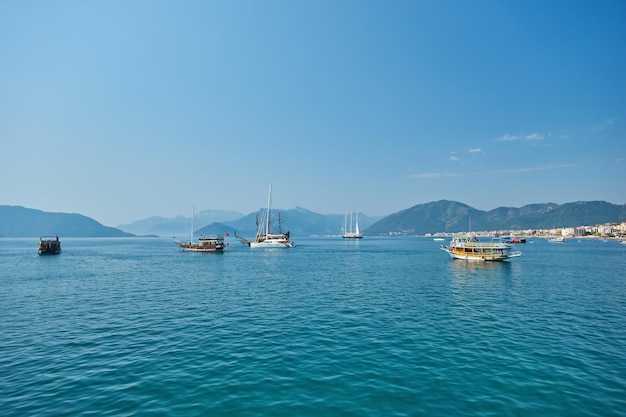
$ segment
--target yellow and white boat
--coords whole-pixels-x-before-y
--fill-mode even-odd
[[[492,237],[489,241],[482,241],[474,234],[470,233],[468,234],[455,234],[448,245],[443,245],[439,248],[445,251],[454,259],[458,259],[470,261],[503,261],[510,258],[522,256],[522,252],[516,249],[512,243],[503,241],[501,238]]]

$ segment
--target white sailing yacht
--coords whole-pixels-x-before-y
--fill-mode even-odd
[[[347,239],[360,239],[364,236],[360,233],[358,221],[358,211],[356,211],[356,216],[354,224],[354,230],[353,227],[353,212],[350,212],[350,221],[348,227],[348,214],[346,213],[344,221],[344,226],[343,230],[344,232],[340,237]]]
[[[267,207],[261,214],[260,223],[258,217],[257,218],[256,237],[254,241],[247,241],[240,239],[243,242],[248,244],[252,248],[291,248],[296,245],[290,240],[290,232],[282,233],[280,222],[280,213],[278,213],[278,233],[271,233],[271,194],[272,188],[270,184],[269,190]]]

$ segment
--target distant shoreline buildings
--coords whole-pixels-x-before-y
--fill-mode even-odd
[[[530,237],[546,237],[557,236],[573,238],[574,237],[609,238],[626,238],[626,221],[619,223],[608,223],[599,225],[589,226],[568,227],[547,229],[504,230],[488,231],[475,231],[477,235],[493,236],[491,235]],[[425,234],[424,237],[434,237],[449,236],[454,233],[441,233]],[[404,233],[393,233],[401,236]]]

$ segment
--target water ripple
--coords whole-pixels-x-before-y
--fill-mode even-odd
[[[304,240],[294,251],[254,251],[238,246],[219,256],[195,256],[172,249],[170,240],[70,240],[62,256],[44,260],[30,254],[32,247],[0,240],[13,249],[4,255],[0,301],[4,307],[0,345],[0,407],[5,415],[137,415],[320,416],[511,415],[624,415],[626,408],[626,281],[620,272],[626,265],[622,250],[589,250],[595,263],[592,269],[578,250],[562,253],[567,247],[532,245],[518,262],[501,264],[452,262],[426,239],[370,239],[354,244],[333,240]]]

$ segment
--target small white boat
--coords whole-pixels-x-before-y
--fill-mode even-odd
[[[510,258],[522,256],[522,252],[516,249],[513,244],[506,242],[499,238],[491,238],[490,241],[480,241],[476,235],[471,233],[465,234],[455,234],[450,242],[448,246],[442,245],[440,249],[446,251],[453,259],[457,259],[471,261],[503,261]]]
[[[565,242],[565,238],[563,237],[553,237],[546,240],[550,243],[563,243]]]

